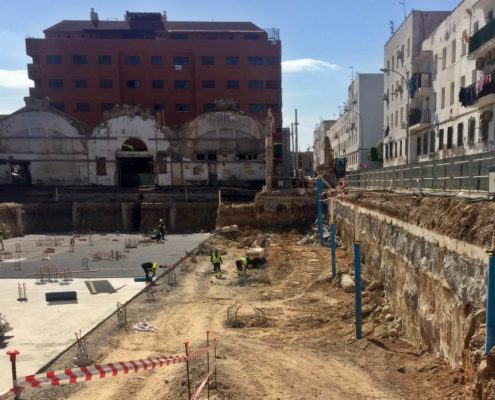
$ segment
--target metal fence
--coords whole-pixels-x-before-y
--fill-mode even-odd
[[[488,166],[495,165],[495,152],[488,152],[472,155],[443,159],[366,171],[348,172],[347,177],[349,187],[364,188],[379,190],[394,189],[408,189],[444,191],[488,192]]]

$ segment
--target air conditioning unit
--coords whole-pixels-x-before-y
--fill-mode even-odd
[[[475,63],[476,69],[481,70],[485,69],[484,68],[485,63],[485,59],[482,57],[478,58],[477,58]]]
[[[383,101],[389,102],[389,96],[386,92],[383,96]]]

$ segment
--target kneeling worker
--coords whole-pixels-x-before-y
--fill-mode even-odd
[[[211,254],[211,262],[213,266],[213,272],[220,272],[221,270],[221,265],[223,262],[223,261],[219,253],[218,249],[215,249]]]
[[[152,282],[154,276],[155,276],[158,265],[156,262],[149,262],[141,264],[141,266],[145,273],[146,277],[146,282]]]

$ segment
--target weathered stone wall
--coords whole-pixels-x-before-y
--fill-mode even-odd
[[[314,190],[287,190],[289,191],[271,192],[261,192],[256,195],[254,202],[246,204],[236,205],[227,205],[223,204],[219,207],[216,222],[217,227],[237,224],[240,227],[267,228],[269,229],[307,227],[314,221],[316,214],[316,198]]]
[[[472,325],[484,322],[473,316],[484,308],[486,292],[486,270],[487,256],[482,248],[449,237],[364,208],[359,208],[359,227],[362,250],[363,273],[373,278],[383,281],[387,297],[394,313],[403,319],[404,338],[424,348],[429,349],[447,360],[453,367],[461,365],[465,359],[465,353],[477,327]],[[343,201],[336,201],[336,220],[337,230],[347,248],[351,250],[354,237],[354,205]]]
[[[22,219],[23,211],[21,206],[17,204],[11,203],[0,204],[0,227],[3,231],[4,235],[4,239],[15,237],[23,235],[23,228]]]

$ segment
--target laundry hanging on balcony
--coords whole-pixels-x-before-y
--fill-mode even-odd
[[[464,88],[460,88],[459,95],[459,101],[461,102],[462,106],[467,107],[475,104],[478,99],[489,94],[495,94],[495,71],[492,72],[484,73],[478,81],[469,86]]]
[[[418,74],[416,73],[414,73],[408,82],[408,86],[409,94],[410,99],[413,99],[418,88]]]

